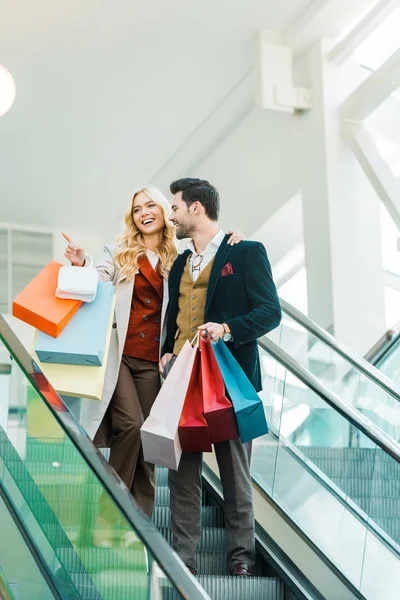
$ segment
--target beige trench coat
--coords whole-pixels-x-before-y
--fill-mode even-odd
[[[101,401],[82,399],[80,422],[91,439],[93,439],[102,421],[112,397],[116,385],[126,337],[130,314],[135,276],[129,281],[122,277],[113,259],[116,249],[116,243],[105,245],[103,257],[96,266],[101,281],[112,281],[115,287],[116,296],[115,317],[113,323],[109,354],[107,363],[103,393]],[[161,318],[161,330],[160,351],[165,339],[165,320],[168,301],[168,286],[167,281],[164,277],[163,300]]]

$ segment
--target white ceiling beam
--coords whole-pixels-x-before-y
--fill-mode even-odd
[[[331,40],[333,46],[335,42],[347,27],[349,23],[356,22],[360,14],[364,14],[366,0],[310,0],[290,21],[282,30],[282,43],[291,47],[296,58],[301,57],[316,40],[323,38],[327,40]]]
[[[398,88],[400,87],[400,47],[393,55],[360,86],[355,91],[343,104],[341,108],[341,114],[343,119],[348,120],[363,121]]]
[[[399,5],[398,0],[380,0],[368,13],[332,50],[329,55],[329,59],[337,64],[341,64],[350,57],[353,53],[377,28]]]
[[[310,26],[310,24],[323,8],[331,2],[331,0],[310,0],[307,4],[301,7],[297,13],[292,17],[286,26],[282,30],[282,35],[285,41],[289,42],[301,34],[304,30]]]
[[[384,273],[384,278],[385,286],[396,290],[400,292],[400,276],[397,274],[387,270],[385,270]]]
[[[361,166],[379,197],[384,204],[397,227],[400,229],[400,184],[393,175],[389,167],[386,162],[380,154],[373,139],[369,134],[366,128],[362,123],[347,121],[342,122],[343,134],[349,146],[358,160]]]
[[[194,173],[201,163],[213,153],[233,130],[248,116],[255,107],[256,69],[251,69],[228,93],[219,104],[207,117],[183,142],[176,150],[174,154],[164,163],[152,177],[150,181],[162,189],[168,189],[172,180],[182,176],[187,176]]]

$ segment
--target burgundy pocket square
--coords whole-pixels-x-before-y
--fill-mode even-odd
[[[229,275],[233,275],[234,273],[231,263],[226,263],[228,264],[225,264],[221,271],[221,277]]]

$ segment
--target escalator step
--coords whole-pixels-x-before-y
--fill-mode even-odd
[[[355,478],[346,477],[335,477],[331,478],[338,487],[353,497],[355,496],[368,498],[371,496],[375,497],[392,498],[400,497],[400,480],[392,479],[386,479],[373,477],[372,482],[370,478],[364,479],[359,477]]]
[[[170,491],[168,487],[164,485],[164,486],[160,485],[156,485],[155,494],[155,506],[170,506]],[[202,505],[207,506],[211,504],[211,499],[208,495],[206,490],[203,488],[202,497]]]
[[[225,551],[211,551],[208,549],[205,551],[198,551],[196,554],[196,565],[199,575],[208,576],[228,576],[227,561],[227,556]],[[259,570],[259,566],[257,563],[252,570],[252,574],[258,577],[261,573]]]
[[[26,453],[26,460],[34,462],[51,462],[55,461],[72,463],[76,462],[77,456],[77,451],[74,445],[67,439],[63,440],[59,438],[39,438],[27,436]]]
[[[379,517],[375,517],[373,520],[385,533],[400,545],[400,518],[395,518],[385,517],[387,518]]]
[[[215,507],[206,506],[202,508],[202,527],[223,527],[224,523],[222,511]],[[153,522],[157,528],[170,527],[170,510],[168,506],[155,506],[153,516]]]
[[[132,569],[141,571],[146,569],[146,558],[142,543],[138,541],[136,547],[124,548],[117,548],[85,547],[77,548],[77,552],[72,548],[59,548],[57,553],[62,564],[70,572],[79,572],[82,568],[82,563],[88,573],[92,574],[99,571],[124,570]]]
[[[78,594],[76,598],[80,600],[104,600],[103,596],[100,596],[99,591],[93,581],[88,581],[88,577],[86,573],[70,573],[69,576],[70,580],[74,585],[77,590]],[[55,576],[57,579],[57,572]],[[56,584],[57,587],[57,581]]]
[[[379,462],[385,464],[391,464],[395,462],[391,456],[382,450],[378,450],[375,448],[347,448],[343,447],[339,448],[303,446],[299,445],[298,449],[310,458],[316,458],[323,459],[352,461],[362,463],[372,463]]]
[[[209,550],[217,552],[217,551],[221,552],[226,550],[226,534],[224,528],[208,527],[202,528],[200,544],[199,545],[199,551],[205,551]],[[170,528],[161,527],[163,528],[159,528],[160,532],[170,545],[172,545],[172,533]]]
[[[144,550],[140,541],[135,548],[105,548],[95,547],[77,548],[77,552],[73,549],[59,548],[57,552],[61,563],[69,573],[78,573],[83,572],[83,568],[91,575],[100,572],[106,571],[110,572],[113,571],[117,572],[123,570],[142,571],[146,569],[146,559]],[[228,575],[227,566],[226,551],[215,551],[205,550],[197,552],[196,559],[197,569],[200,575]],[[254,575],[258,575],[257,570],[255,570]]]
[[[169,470],[166,468],[157,466],[155,470],[156,476],[156,486],[168,485],[168,474]]]
[[[356,460],[361,462],[368,461],[373,462],[375,459],[375,448],[358,448],[336,447],[338,448],[315,446],[305,446],[299,445],[298,448],[305,454],[310,457],[314,457],[334,459]]]
[[[223,576],[217,577],[203,576],[199,575],[197,578],[201,586],[205,588],[210,597],[214,600],[284,600],[285,595],[283,582],[279,580],[271,578],[227,577]],[[171,588],[164,588],[162,595],[162,600],[178,600],[179,596],[177,592]]]
[[[366,502],[367,506],[367,512],[372,518],[377,517],[391,517],[400,518],[400,498],[379,498],[373,497],[370,499],[361,499],[355,498],[355,501],[362,501]]]
[[[170,492],[168,487],[164,485],[165,486],[158,485],[157,483],[156,487],[155,496],[155,505],[158,506],[169,506],[170,502]]]
[[[83,513],[97,515],[98,511],[98,505],[91,502],[79,502],[74,503],[68,502],[56,502],[50,507],[42,500],[40,501],[30,501],[29,505],[34,513],[35,517],[40,520],[41,523],[47,523],[52,524],[49,520],[49,515],[53,517],[53,520],[57,519],[63,527],[67,525],[81,522]]]
[[[110,571],[104,570],[93,575],[93,579],[97,589],[97,594],[100,593],[102,600],[149,600],[149,581],[147,571],[132,571],[132,569],[124,570],[122,569],[117,571]],[[81,575],[72,573],[71,578],[79,590],[80,586]],[[87,595],[83,596],[81,600],[93,600],[99,596]]]
[[[199,582],[206,590],[213,600],[284,600],[284,586],[283,582],[276,579],[269,578],[221,577],[215,577],[199,576]]]
[[[376,464],[372,461],[367,461],[363,462],[354,460],[338,459],[320,458],[316,456],[309,457],[312,462],[326,474],[330,477],[345,477],[367,479],[371,480],[375,478],[380,479],[400,479],[400,471],[398,463],[381,462],[377,460]]]
[[[39,476],[35,473],[32,473],[35,482],[41,491],[43,495],[50,504],[56,504],[60,502],[77,504],[82,501],[94,503],[100,502],[101,488],[99,484],[87,484],[85,479],[77,480],[76,478],[70,479],[66,476],[61,486],[59,481],[55,481],[49,478]]]

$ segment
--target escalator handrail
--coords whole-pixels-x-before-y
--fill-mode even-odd
[[[44,396],[32,374],[39,373],[45,377],[2,315],[0,313],[0,338],[17,363],[21,368],[42,400],[53,415],[59,425],[69,438],[85,461],[89,466],[126,519],[129,524],[150,551],[154,558],[185,599],[190,600],[211,600],[209,596],[196,580],[184,566],[181,560],[172,550],[167,542],[149,519],[136,505],[123,482],[108,464],[92,443],[86,433],[63,403],[59,397],[60,407],[54,406],[49,399]]]
[[[340,414],[349,422],[363,433],[386,453],[389,455],[400,464],[400,444],[397,442],[371,421],[337,394],[328,388],[323,384],[317,378],[301,365],[292,357],[274,343],[267,337],[265,336],[259,340],[259,345],[279,363],[283,366],[305,385],[311,389],[324,401],[328,404]]]
[[[392,329],[387,331],[385,335],[372,347],[364,357],[364,359],[371,363],[374,366],[378,367],[384,357],[389,353],[399,340],[400,334],[400,329]]]
[[[281,305],[284,313],[286,313],[297,322],[327,345],[359,371],[396,400],[400,402],[400,387],[396,383],[359,355],[318,325],[310,318],[284,300],[280,299]]]
[[[372,354],[373,348],[363,357],[375,367],[380,370],[383,362],[398,345],[400,337],[400,331],[391,330],[387,332],[386,345],[382,342],[379,348],[377,344],[375,347],[376,351],[374,355]]]

